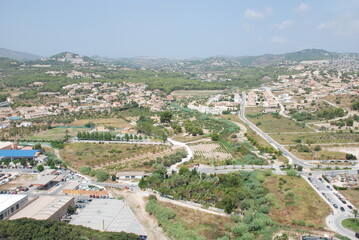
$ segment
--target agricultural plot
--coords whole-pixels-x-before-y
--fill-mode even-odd
[[[95,124],[96,127],[102,126],[103,127],[125,128],[129,127],[133,127],[130,123],[121,118],[99,118],[97,119],[83,119],[77,120],[72,123],[73,126],[83,126],[88,123],[90,122]]]
[[[88,166],[99,169],[107,167],[113,164],[123,163],[126,162],[130,166],[146,161],[145,156],[157,156],[158,153],[162,153],[167,151],[171,151],[171,147],[163,145],[144,145],[122,144],[107,144],[85,143],[73,143],[69,144],[66,144],[64,148],[60,152],[63,159],[67,164],[77,169],[83,166]]]
[[[277,141],[282,144],[295,144],[300,141],[306,144],[325,144],[334,143],[332,144],[339,143],[359,143],[359,134],[355,132],[319,132],[313,133],[307,132],[309,133],[287,133],[283,134],[277,133],[270,134],[271,137]]]
[[[35,140],[43,140],[47,141],[60,140],[64,140],[64,139],[66,135],[66,131],[68,131],[68,136],[72,137],[78,135],[76,134],[80,131],[85,131],[89,129],[73,128],[52,128],[35,134],[32,136],[26,137],[26,139],[30,141]]]
[[[249,121],[250,121],[265,132],[269,133],[284,132],[313,132],[314,130],[304,125],[303,123],[297,122],[293,120],[286,117],[281,116],[281,115],[269,113],[265,113],[261,114],[262,108],[250,108],[250,111],[246,111],[246,116]]]
[[[303,227],[315,228],[324,227],[325,225],[325,218],[330,212],[330,208],[312,188],[308,186],[308,184],[304,179],[295,177],[283,176],[272,176],[265,178],[264,183],[270,192],[267,197],[272,204],[269,215],[274,220],[283,224],[295,225]]]
[[[225,147],[218,143],[212,142],[197,142],[199,143],[189,144],[190,148],[194,151],[194,156],[200,159],[212,160],[213,158],[218,161],[224,161],[232,158],[232,156],[228,150]]]
[[[317,151],[315,151],[316,145],[306,146],[305,147],[307,151],[300,151],[300,147],[297,147],[300,145],[295,145],[297,146],[286,146],[286,150],[287,149],[296,156],[301,159],[306,160],[346,160],[346,153],[342,151],[335,151],[335,149],[332,151],[326,146]]]

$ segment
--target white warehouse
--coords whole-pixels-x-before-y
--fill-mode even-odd
[[[0,195],[0,220],[7,218],[17,211],[21,208],[28,203],[28,196],[26,195],[8,195],[4,194],[6,195]]]

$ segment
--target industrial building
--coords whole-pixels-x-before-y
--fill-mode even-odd
[[[40,153],[40,150],[16,150],[10,149],[12,150],[0,150],[0,159],[2,159],[6,158],[11,160],[12,161],[16,159],[23,159],[30,160],[34,160],[36,156]]]
[[[95,188],[88,189],[90,188],[84,186],[77,182],[69,182],[62,190],[62,192],[67,195],[67,194],[84,195],[88,195],[109,196],[109,192],[105,189]]]
[[[60,220],[63,216],[67,214],[67,209],[68,211],[69,206],[74,206],[74,198],[70,196],[40,196],[32,202],[27,206],[12,216],[11,215],[10,220],[22,218],[30,218],[38,220]]]
[[[18,145],[17,147],[17,143],[7,142],[0,142],[0,150],[6,150],[17,149]]]
[[[21,208],[28,203],[28,196],[26,195],[0,195],[0,220],[7,218],[13,214]]]
[[[117,172],[116,177],[116,179],[123,180],[140,179],[144,176],[146,176],[148,175],[144,172],[138,172],[134,171],[132,172]]]
[[[51,186],[51,183],[59,176],[55,175],[44,175],[46,176],[42,176],[33,182],[32,181],[32,185],[37,186],[38,186],[38,189],[44,189]]]
[[[93,199],[93,201],[86,206],[83,211],[76,215],[74,217],[69,223],[75,225],[80,225],[94,229],[102,231],[119,232],[123,231],[136,234],[142,236],[146,236],[146,234],[136,218],[127,204],[122,200],[110,199]]]

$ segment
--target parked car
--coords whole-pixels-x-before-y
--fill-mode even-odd
[[[353,208],[351,205],[348,205],[346,206],[350,209],[354,209]]]
[[[342,212],[346,212],[345,211],[344,207],[340,207],[340,209]]]

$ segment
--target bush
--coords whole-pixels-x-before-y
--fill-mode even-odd
[[[37,166],[37,170],[40,172],[42,172],[44,170],[44,166],[40,164],[40,165]]]
[[[346,159],[349,160],[357,160],[356,156],[352,154],[348,153],[346,155]]]
[[[315,145],[314,151],[321,151],[321,146],[317,145],[316,147]]]
[[[97,170],[95,174],[97,179],[97,181],[102,182],[106,181],[110,176],[109,173],[103,170]]]
[[[233,233],[237,236],[241,236],[245,234],[247,231],[248,233],[249,228],[248,227],[245,223],[238,223],[233,229]]]
[[[90,175],[91,171],[91,167],[87,166],[84,166],[80,168],[80,173],[84,174],[85,175]]]
[[[287,176],[295,177],[299,176],[297,172],[294,170],[290,170],[288,171],[287,172]]]

